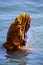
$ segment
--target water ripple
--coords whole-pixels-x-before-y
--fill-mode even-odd
[[[43,0],[0,0],[0,65],[13,65],[11,64],[16,65],[43,65]],[[30,28],[28,32],[27,46],[30,47],[34,48],[35,50],[36,48],[36,51],[32,51],[32,53],[28,52],[27,54],[27,52],[21,53],[23,52],[19,53],[17,52],[13,54],[10,53],[10,54],[5,51],[5,49],[1,48],[4,41],[5,42],[6,41],[6,37],[7,35],[8,29],[12,21],[14,21],[15,17],[21,13],[24,12],[25,12],[32,16],[32,20]]]

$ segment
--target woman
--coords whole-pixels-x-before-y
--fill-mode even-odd
[[[22,47],[26,45],[25,43],[26,43],[25,37],[26,39],[26,34],[30,27],[31,17],[31,16],[25,13],[23,13],[21,14],[15,18],[14,22],[12,22],[9,28],[7,35],[7,39],[5,43],[3,45],[6,49],[10,51],[11,50],[25,50],[27,49]]]

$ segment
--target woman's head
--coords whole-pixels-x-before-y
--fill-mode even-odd
[[[31,16],[25,13],[23,13],[21,14],[20,15],[16,17],[15,21],[17,22],[18,26],[19,26],[23,29],[20,30],[24,30],[26,33],[30,27],[30,23],[32,18],[31,17]]]

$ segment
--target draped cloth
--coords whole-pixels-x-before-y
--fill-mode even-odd
[[[9,50],[10,49],[11,50],[16,48],[16,50],[19,45],[21,46],[25,46],[26,44],[26,37],[27,31],[28,31],[30,27],[30,23],[31,19],[30,15],[26,14],[27,13],[23,13],[21,14],[15,18],[15,19],[11,24],[7,33],[7,37],[6,41],[3,45],[5,48]]]

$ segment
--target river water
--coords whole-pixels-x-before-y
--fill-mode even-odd
[[[0,0],[0,65],[43,65],[43,0]],[[30,28],[27,34],[28,38],[27,41],[26,45],[27,43],[27,47],[32,48],[35,50],[27,51],[21,51],[23,52],[19,51],[11,52],[6,52],[6,51],[2,46],[2,45],[6,40],[7,32],[9,27],[11,23],[15,18],[17,16],[21,13],[23,13],[24,12],[32,16],[32,19]]]

